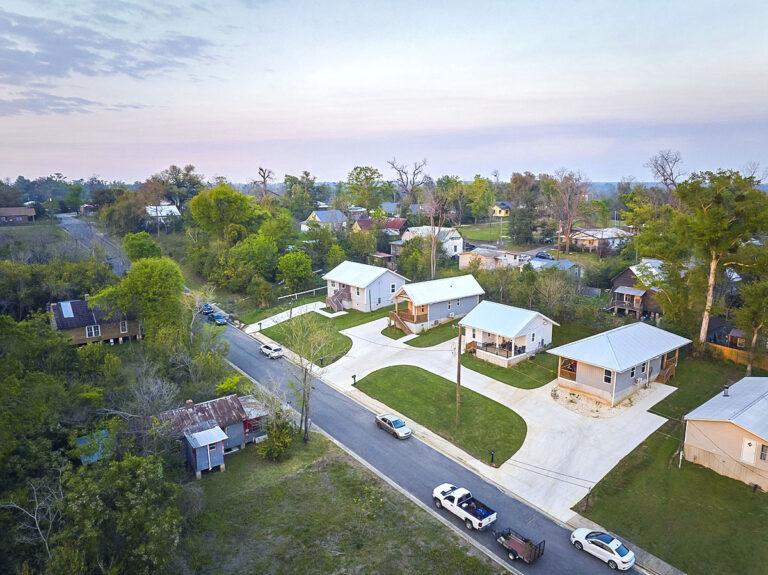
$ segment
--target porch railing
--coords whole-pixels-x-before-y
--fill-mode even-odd
[[[390,313],[396,315],[403,321],[416,324],[428,322],[428,314],[414,314],[402,311],[390,312]]]
[[[486,352],[500,357],[509,358],[518,356],[526,353],[526,346],[514,346],[514,348],[502,347],[498,347],[494,344],[488,343],[486,344],[482,344],[477,347],[480,351]]]
[[[562,368],[560,368],[559,373],[559,377],[572,381],[576,381],[576,372],[574,371],[566,370]]]
[[[634,304],[634,302],[627,301],[617,298],[613,298],[610,303],[610,307],[618,307],[626,309],[635,310],[642,310],[642,303],[638,305]]]

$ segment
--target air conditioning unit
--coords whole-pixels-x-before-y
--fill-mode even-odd
[[[448,315],[449,320],[450,319],[453,319],[455,317],[455,313],[454,312],[450,312]]]

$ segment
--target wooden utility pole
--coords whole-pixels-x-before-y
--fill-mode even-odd
[[[462,332],[462,328],[459,324],[458,329],[458,336],[457,359],[456,393],[455,401],[456,405],[455,418],[455,428],[458,432],[460,413],[460,401],[461,379],[461,354]]]

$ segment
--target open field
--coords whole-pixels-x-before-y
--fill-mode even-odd
[[[285,573],[307,574],[350,573],[490,574],[503,572],[500,568],[468,546],[438,521],[386,485],[321,436],[314,434],[309,444],[295,443],[290,458],[280,463],[268,462],[259,457],[253,446],[228,456],[226,472],[206,474],[198,484],[204,494],[205,510],[193,520],[182,540],[178,561],[178,573],[218,574]]]
[[[497,464],[501,464],[514,454],[522,446],[527,430],[525,422],[518,414],[504,406],[466,388],[462,388],[460,418],[458,430],[455,426],[455,383],[420,368],[409,366],[394,366],[381,369],[366,376],[357,383],[357,388],[445,438],[481,461],[489,461],[489,450],[495,450]]]
[[[319,314],[315,314],[320,322],[328,322],[334,331],[333,338],[328,354],[323,360],[323,365],[328,365],[336,361],[348,352],[352,345],[352,339],[338,332],[387,316],[392,307],[388,306],[372,312],[360,312],[356,310],[347,310],[346,314],[333,318],[328,318]],[[291,347],[286,343],[284,327],[288,321],[263,330],[264,335],[289,348]]]
[[[593,489],[587,509],[583,511],[584,500],[578,508],[587,517],[628,538],[660,557],[691,574],[725,573],[764,574],[768,555],[768,541],[765,537],[765,526],[768,521],[768,494],[752,492],[746,484],[721,476],[706,468],[684,461],[679,469],[676,454],[684,435],[683,415],[721,391],[723,383],[743,378],[743,366],[686,357],[681,363],[675,377],[669,382],[679,389],[650,410],[672,419],[628,455]]]

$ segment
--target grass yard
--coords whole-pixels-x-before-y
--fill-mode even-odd
[[[530,358],[508,368],[503,368],[478,359],[474,355],[468,354],[462,355],[462,366],[512,386],[524,389],[534,389],[547,384],[556,377],[557,367],[557,357],[545,352],[541,352]],[[593,335],[600,330],[593,327],[576,322],[564,322],[559,326],[553,326],[553,346],[557,346]]]
[[[682,468],[678,470],[676,452],[685,429],[680,419],[683,415],[721,391],[723,384],[743,378],[744,368],[731,363],[686,358],[681,361],[675,377],[669,382],[679,389],[650,410],[672,419],[626,457],[593,489],[588,508],[583,514],[691,574],[720,573],[758,574],[765,572],[764,566],[768,559],[768,541],[764,536],[768,513],[768,494],[752,492],[746,484],[721,476],[706,468],[683,461]]]
[[[416,337],[405,343],[413,347],[422,348],[429,347],[443,343],[458,337],[458,324],[454,322],[449,322],[430,329],[421,333]]]
[[[320,322],[329,322],[334,331],[333,339],[330,345],[328,354],[323,361],[323,365],[328,365],[336,361],[348,352],[352,345],[352,339],[338,332],[387,316],[392,307],[388,306],[372,312],[362,312],[355,310],[347,310],[346,314],[333,318],[328,318],[317,313]],[[261,331],[268,337],[289,348],[285,341],[286,339],[283,324],[279,324]]]
[[[406,335],[403,331],[393,326],[388,326],[381,331],[381,334],[394,340],[400,339]]]
[[[319,293],[313,296],[300,297],[297,300],[285,301],[269,308],[261,308],[245,307],[240,313],[238,318],[246,324],[253,324],[272,316],[295,307],[315,302],[324,302],[326,298],[325,292]]]
[[[490,223],[467,225],[463,225],[458,228],[464,239],[487,242],[500,240],[500,236],[507,236],[509,232],[509,224],[508,219],[503,219],[500,225],[498,221]]]
[[[381,369],[366,376],[358,382],[357,388],[452,442],[481,461],[489,462],[489,450],[495,450],[495,459],[498,466],[516,453],[523,443],[527,429],[525,422],[518,414],[504,406],[466,388],[461,389],[461,410],[458,430],[454,427],[455,401],[455,383],[420,368],[409,366],[394,366]]]
[[[206,507],[190,524],[182,539],[177,558],[177,572],[206,574],[349,573],[497,574],[503,571],[461,540],[446,527],[363,468],[322,436],[314,435],[307,446],[297,441],[288,460],[273,464],[260,458],[253,447],[228,456],[226,472],[205,474],[202,481],[189,485],[193,489],[202,489]]]

